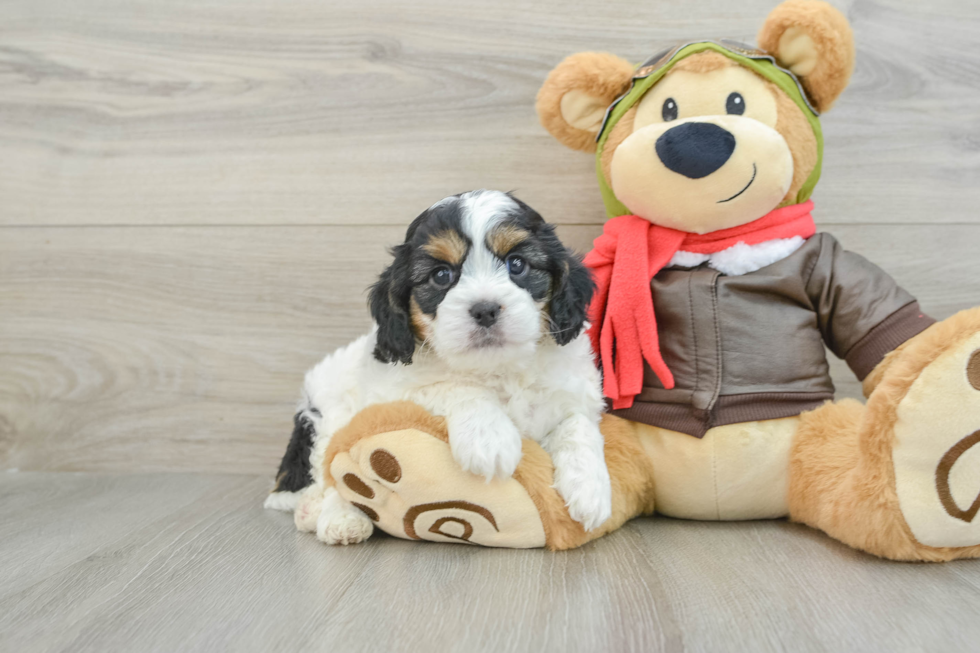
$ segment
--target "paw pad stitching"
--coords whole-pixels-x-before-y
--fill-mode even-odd
[[[468,542],[474,530],[472,524],[462,519],[455,517],[442,517],[435,521],[428,530],[432,533],[444,536],[449,538],[462,540]],[[462,525],[464,530],[462,535],[456,535],[440,530],[443,525],[450,522]]]
[[[961,509],[952,497],[949,484],[949,479],[953,466],[965,452],[980,442],[980,430],[958,442],[944,454],[936,470],[936,489],[943,507],[949,515],[967,523],[972,522],[980,508],[980,495],[976,498],[970,507],[965,510]]]
[[[967,378],[972,387],[980,392],[980,350],[976,350],[971,356],[967,365]]]
[[[375,494],[372,488],[368,486],[365,482],[353,473],[348,473],[343,476],[343,481],[348,488],[353,492],[368,499],[373,499]]]
[[[404,516],[403,525],[405,532],[411,539],[419,540],[422,538],[416,534],[415,521],[423,513],[435,510],[454,509],[475,513],[484,518],[499,534],[499,528],[492,513],[484,507],[465,501],[458,500],[417,505],[409,509]],[[464,523],[464,530],[468,523],[458,518],[452,518],[451,522]],[[438,527],[450,520],[437,520]],[[438,532],[429,528],[430,532]],[[439,532],[439,534],[445,535],[447,534]],[[456,537],[449,534],[448,537]],[[472,531],[472,525],[469,530]]]
[[[357,508],[363,512],[368,518],[375,522],[379,522],[379,516],[376,511],[369,507],[365,505],[351,501],[351,505]]]
[[[401,470],[400,465],[394,455],[383,449],[377,449],[371,453],[369,460],[372,469],[381,479],[391,483],[397,483],[401,477]]]

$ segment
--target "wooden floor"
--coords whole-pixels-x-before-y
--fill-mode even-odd
[[[0,10],[0,650],[463,650],[977,650],[980,561],[933,566],[889,564],[858,554],[807,529],[782,523],[706,524],[646,519],[580,551],[557,554],[417,545],[380,537],[353,549],[328,549],[258,506],[286,442],[303,370],[368,327],[364,293],[413,216],[442,196],[478,187],[512,189],[554,223],[567,243],[584,251],[601,228],[602,211],[590,156],[565,150],[546,134],[533,113],[534,95],[549,69],[572,51],[608,49],[636,62],[677,39],[726,36],[749,42],[777,0],[535,0],[363,0],[4,0]],[[859,55],[853,84],[822,121],[826,142],[823,178],[814,195],[818,225],[889,271],[939,319],[980,302],[980,1],[834,0],[854,25]],[[858,396],[860,388],[842,363],[832,364],[840,396]]]
[[[460,651],[816,651],[976,651],[980,628],[977,618],[980,566],[971,561],[937,565],[894,564],[853,551],[807,528],[782,522],[700,523],[646,518],[579,550],[561,553],[483,549],[460,544],[413,543],[380,536],[360,545],[330,548],[293,529],[288,516],[259,508],[268,479],[253,476],[174,474],[17,473],[0,475],[0,649],[6,651]]]

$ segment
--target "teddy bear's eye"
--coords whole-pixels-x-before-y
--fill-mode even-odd
[[[677,104],[673,98],[669,98],[665,100],[662,109],[662,117],[665,122],[676,120],[678,116],[678,108]]]
[[[745,102],[743,96],[737,92],[733,92],[728,97],[726,103],[726,110],[728,114],[735,115],[742,115],[745,110]]]

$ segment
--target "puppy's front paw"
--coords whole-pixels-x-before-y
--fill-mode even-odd
[[[359,510],[342,499],[334,488],[329,488],[325,491],[320,514],[316,524],[317,538],[326,544],[335,545],[345,545],[359,543],[369,538],[373,532],[373,522]]]
[[[608,472],[604,464],[595,466],[591,470],[580,467],[575,469],[556,470],[555,487],[565,501],[570,517],[582,524],[586,531],[590,531],[600,526],[611,517],[611,486]]]
[[[492,477],[508,478],[513,475],[522,456],[522,444],[520,434],[511,420],[505,416],[501,418],[480,420],[472,419],[456,422],[450,421],[450,446],[455,459],[463,469],[476,475],[483,476],[489,481]]]

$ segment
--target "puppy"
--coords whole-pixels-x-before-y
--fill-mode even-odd
[[[447,419],[452,454],[464,469],[487,478],[511,476],[521,457],[521,436],[535,440],[551,455],[555,468],[555,486],[565,500],[571,516],[591,531],[611,515],[611,490],[598,423],[604,407],[600,379],[583,326],[594,287],[589,273],[534,210],[510,195],[495,191],[475,191],[443,199],[421,214],[409,226],[404,243],[392,249],[394,260],[370,291],[369,304],[376,326],[371,332],[332,353],[307,373],[295,428],[266,507],[295,511],[300,530],[315,530],[319,539],[330,544],[358,543],[373,532],[372,522],[331,488],[324,488],[323,456],[332,435],[367,405],[408,399]]]

